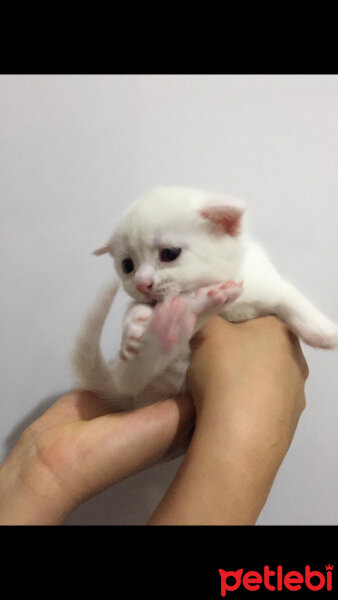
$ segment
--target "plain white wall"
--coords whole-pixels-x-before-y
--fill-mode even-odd
[[[158,184],[184,184],[241,195],[249,203],[252,228],[281,271],[330,317],[338,322],[337,234],[338,152],[338,76],[214,75],[0,76],[0,138],[1,292],[0,303],[1,341],[1,417],[0,422],[1,458],[5,456],[24,427],[54,399],[74,385],[69,365],[69,353],[83,316],[98,289],[111,275],[111,264],[108,258],[97,259],[89,254],[108,237],[122,210],[139,194]],[[303,348],[311,371],[307,386],[307,409],[302,416],[293,443],[277,477],[269,499],[259,519],[259,524],[338,524],[338,401],[337,353]],[[177,471],[180,459],[168,465],[156,467],[119,484],[79,507],[68,519],[69,524],[144,524]],[[121,315],[127,299],[121,292],[109,318],[103,341],[105,351],[112,357],[119,345]]]

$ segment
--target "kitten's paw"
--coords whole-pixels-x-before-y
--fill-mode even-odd
[[[187,298],[181,295],[177,295],[165,299],[162,303],[158,303],[154,310],[152,319],[149,328],[149,334],[155,342],[158,351],[167,354],[174,350],[184,342],[188,342],[193,333],[196,322],[196,316],[191,310],[190,303]]]
[[[237,299],[241,293],[243,284],[241,281],[240,283],[230,280],[226,282],[200,288],[193,293],[192,298],[192,310],[196,315],[200,315],[206,312],[215,313],[216,315],[219,311],[226,303],[231,302]]]
[[[120,353],[120,357],[125,360],[131,360],[138,355],[146,333],[154,310],[149,306],[140,304],[131,309],[127,315],[124,322]]]
[[[338,326],[330,322],[329,325],[315,328],[309,331],[302,331],[300,335],[305,342],[309,345],[313,347],[325,349],[331,349],[338,348]]]

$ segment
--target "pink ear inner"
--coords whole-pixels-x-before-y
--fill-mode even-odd
[[[228,206],[211,206],[203,208],[200,212],[201,216],[207,220],[221,228],[224,232],[232,236],[235,236],[239,234],[241,230],[241,219],[243,211],[236,207]]]

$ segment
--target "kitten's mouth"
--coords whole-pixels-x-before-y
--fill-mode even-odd
[[[163,302],[166,297],[171,294],[173,295],[180,294],[185,295],[185,291],[177,292],[172,292],[168,291],[168,293],[155,296],[147,295],[146,298],[146,302],[151,306],[155,306],[159,303]]]
[[[150,293],[145,293],[147,294],[143,294],[143,301],[151,306],[155,306],[157,303],[162,301],[164,299],[154,295],[154,296]]]
[[[164,301],[165,295],[155,295],[147,294],[145,298],[145,301],[151,306],[157,306],[155,305]]]
[[[177,287],[176,289],[168,287],[157,290],[151,291],[143,293],[145,300],[149,305],[154,306],[158,303],[161,303],[168,295],[187,294],[188,292]]]

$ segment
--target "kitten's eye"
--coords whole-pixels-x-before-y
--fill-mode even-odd
[[[122,269],[124,273],[131,273],[134,269],[134,264],[132,259],[128,258],[122,261]]]
[[[177,248],[173,247],[175,248],[166,248],[161,250],[160,255],[161,260],[165,262],[169,262],[175,260],[180,254],[182,249],[181,248]]]

